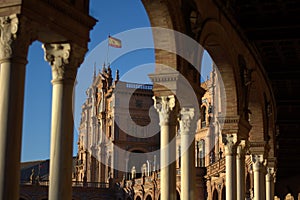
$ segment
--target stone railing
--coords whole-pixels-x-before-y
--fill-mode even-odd
[[[217,176],[221,173],[224,173],[225,171],[225,158],[223,158],[213,163],[208,166],[207,167],[207,175],[210,176]]]
[[[130,83],[126,83],[126,88],[135,89],[147,90],[151,90],[153,89],[153,85],[147,84]]]
[[[77,181],[73,181],[72,183],[72,187],[80,187],[97,188],[109,188],[109,183],[99,182],[87,182]],[[24,182],[20,182],[20,185],[34,185],[45,186],[49,186],[49,181],[47,180],[43,181],[35,181],[35,183],[32,183],[28,181]]]

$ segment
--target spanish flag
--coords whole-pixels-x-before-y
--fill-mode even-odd
[[[117,48],[121,48],[122,47],[122,43],[121,40],[113,37],[109,36],[108,40],[109,38],[109,46],[111,46]]]

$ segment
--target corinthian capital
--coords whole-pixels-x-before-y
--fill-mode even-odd
[[[85,53],[85,50],[82,48],[78,48],[73,45],[69,43],[57,43],[53,44],[44,44],[43,47],[45,54],[45,60],[49,62],[52,68],[52,75],[53,81],[58,81],[70,79],[71,80],[75,80],[77,72],[77,69],[82,61]]]
[[[252,154],[251,157],[251,159],[253,163],[253,170],[256,171],[261,170],[262,166],[264,166],[265,160],[263,154]]]
[[[172,95],[168,96],[156,97],[153,97],[154,102],[154,106],[157,111],[159,114],[160,121],[160,125],[165,125],[169,124],[172,119],[171,113],[175,107],[176,101],[174,96]]]
[[[19,19],[18,19],[16,15],[10,15],[12,16],[8,16],[0,17],[0,31],[1,35],[0,40],[0,47],[1,49],[0,54],[0,58],[3,59],[11,57],[12,53],[12,47],[11,47],[13,40],[15,40],[17,36],[16,34],[18,30]]]
[[[22,27],[20,26],[21,22],[17,15],[16,14],[12,15],[0,17],[0,60],[10,59],[14,54],[18,54],[18,58],[19,57],[27,58],[27,52],[29,45],[31,42],[31,37],[33,37],[32,32],[33,30],[29,31],[30,27],[31,27],[29,21],[24,19],[23,21],[22,19]]]
[[[193,133],[195,127],[195,123],[196,123],[194,120],[195,113],[195,109],[193,108],[182,108],[180,112],[180,121],[179,119],[180,127],[180,134],[186,134]]]
[[[223,142],[225,146],[225,155],[236,155],[238,141],[237,136],[237,134],[227,134],[223,136]]]
[[[248,149],[248,142],[245,140],[241,140],[239,145],[237,147],[237,155],[239,159],[244,159],[245,157],[246,152]]]

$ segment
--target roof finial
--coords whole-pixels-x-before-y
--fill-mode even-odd
[[[96,61],[94,64],[94,70],[93,77],[95,80],[96,76]]]
[[[118,81],[119,79],[119,70],[117,68],[116,72],[116,76],[115,81]]]
[[[102,68],[102,73],[105,73],[106,71],[106,66],[105,61]]]

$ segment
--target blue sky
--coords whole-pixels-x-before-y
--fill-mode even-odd
[[[29,49],[28,62],[26,74],[25,93],[22,148],[21,161],[25,161],[47,159],[50,157],[50,134],[52,89],[51,80],[51,69],[48,63],[44,61],[44,54],[40,42],[34,42]],[[146,12],[140,0],[132,0],[128,1],[120,0],[101,1],[97,0],[90,0],[90,14],[99,21],[90,34],[91,41],[89,44],[89,51],[86,55],[85,61],[78,70],[78,83],[76,87],[75,98],[75,107],[74,150],[74,156],[77,149],[77,138],[80,115],[80,107],[85,99],[85,91],[91,82],[94,65],[96,62],[97,70],[100,70],[102,65],[107,59],[107,49],[95,50],[101,43],[107,39],[108,35],[114,35],[132,29],[151,26]],[[143,67],[148,63],[155,63],[153,49],[144,49],[142,50],[134,51],[122,56],[113,62],[111,64],[113,72],[118,68],[122,79],[127,81],[140,82],[150,82],[146,75],[152,72],[153,68],[149,67]],[[204,60],[202,65],[203,77],[206,77],[211,67],[211,63],[206,53],[204,53]],[[117,53],[120,49],[110,48],[109,54]],[[148,42],[152,42],[150,33]],[[127,41],[121,41],[125,45]],[[142,68],[136,66],[144,65]],[[140,73],[136,76],[137,71]]]

